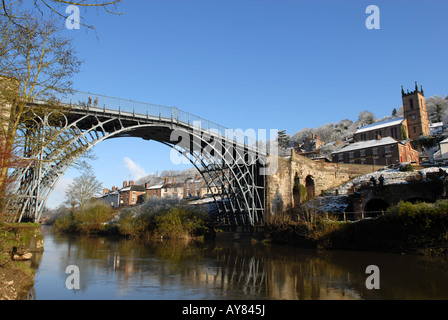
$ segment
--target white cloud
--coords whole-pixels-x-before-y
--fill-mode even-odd
[[[126,168],[128,169],[130,174],[134,180],[137,180],[148,175],[148,173],[136,163],[131,159],[128,157],[126,157],[122,160],[124,160]]]

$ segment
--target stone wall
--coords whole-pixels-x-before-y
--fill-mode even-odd
[[[276,173],[266,177],[266,210],[267,214],[276,214],[286,212],[299,204],[303,199],[293,193],[294,186],[302,185],[307,191],[307,196],[320,196],[322,192],[338,186],[360,175],[364,175],[382,168],[378,166],[353,164],[342,164],[311,160],[303,156],[296,154],[292,149],[290,158],[278,158],[278,169]]]

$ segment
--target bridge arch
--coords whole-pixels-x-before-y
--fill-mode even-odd
[[[119,137],[133,137],[156,141],[176,150],[188,159],[199,172],[208,186],[213,182],[219,181],[223,189],[221,195],[214,195],[214,199],[218,206],[221,219],[226,223],[250,225],[264,223],[264,177],[259,173],[266,163],[265,155],[244,140],[242,144],[234,139],[230,140],[218,131],[200,127],[201,123],[194,124],[180,120],[178,108],[169,117],[155,116],[126,113],[120,111],[94,108],[86,108],[82,106],[71,106],[69,112],[63,115],[62,120],[57,127],[48,125],[44,130],[53,131],[58,137],[58,141],[65,148],[55,148],[54,144],[46,146],[28,158],[32,159],[48,159],[41,162],[38,176],[30,160],[28,166],[13,173],[18,182],[17,193],[26,196],[13,199],[9,205],[19,213],[19,220],[26,217],[38,220],[48,198],[58,181],[79,157],[94,146],[104,140]]]
[[[363,211],[368,212],[381,211],[385,211],[390,205],[388,202],[383,199],[377,198],[372,198],[374,199],[370,199],[364,206]]]
[[[308,175],[305,180],[306,186],[307,196],[307,200],[310,200],[314,198],[315,196],[315,181],[313,176],[312,175]]]

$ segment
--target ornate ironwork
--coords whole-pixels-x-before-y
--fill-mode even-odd
[[[208,186],[219,185],[222,189],[220,193],[213,196],[218,208],[220,222],[236,225],[255,225],[264,223],[265,198],[264,194],[265,180],[261,171],[267,167],[267,154],[258,144],[257,140],[173,107],[168,107],[97,95],[92,99],[93,94],[77,92],[60,101],[64,112],[54,116],[55,120],[50,121],[52,115],[48,114],[42,117],[37,116],[33,125],[40,130],[34,130],[40,140],[39,148],[25,151],[28,165],[13,172],[13,178],[17,183],[13,187],[13,192],[16,196],[9,199],[9,221],[39,221],[44,207],[51,192],[70,166],[85,152],[101,141],[115,137],[129,136],[158,141],[182,153],[196,167]],[[40,101],[34,101],[28,106],[44,103]]]

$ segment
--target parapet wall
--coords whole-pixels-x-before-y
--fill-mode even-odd
[[[381,168],[380,166],[330,163],[321,161],[316,161],[297,154],[292,149],[290,157],[286,158],[278,157],[278,168],[276,173],[266,177],[266,211],[268,215],[286,212],[299,204],[300,200],[294,196],[293,191],[294,186],[301,185],[307,189],[308,196],[320,196],[322,192],[338,186],[358,176],[373,172]]]

